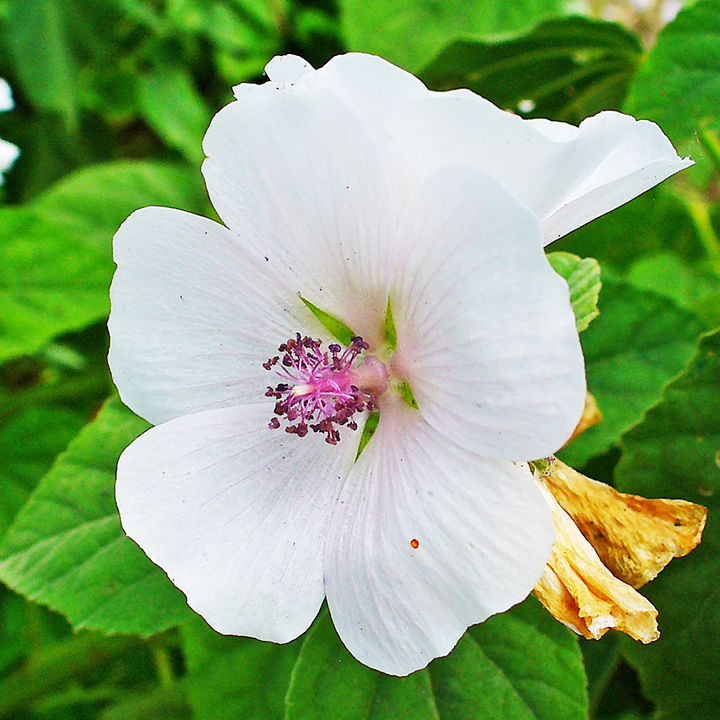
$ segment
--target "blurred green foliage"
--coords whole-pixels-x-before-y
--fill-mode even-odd
[[[0,116],[0,137],[19,145],[22,154],[0,190],[0,517],[0,718],[44,719],[285,720],[384,718],[607,720],[720,718],[717,647],[720,641],[717,499],[720,489],[720,341],[711,331],[720,326],[720,125],[720,0],[698,0],[658,34],[659,1],[643,14],[628,2],[588,2],[581,17],[556,0],[451,0],[0,0],[0,73],[12,86],[17,108]],[[112,497],[117,455],[146,425],[115,400],[105,362],[112,234],[130,212],[147,204],[167,205],[213,216],[199,174],[202,136],[212,115],[232,98],[232,85],[261,79],[263,67],[274,54],[294,52],[317,66],[345,50],[375,52],[418,74],[434,89],[468,87],[508,110],[575,123],[601,109],[623,110],[657,121],[696,167],[558,242],[552,249],[601,261],[600,315],[583,334],[590,384],[606,419],[565,449],[564,458],[602,481],[616,482],[624,491],[683,498],[708,505],[710,512],[705,542],[689,558],[675,561],[647,590],[660,612],[661,639],[650,648],[608,636],[598,643],[579,642],[532,600],[469,631],[452,654],[405,680],[382,676],[358,664],[341,646],[325,610],[305,636],[285,647],[218,635],[188,609],[182,596],[121,531]],[[587,326],[595,311],[597,265],[558,253],[554,267],[577,283],[578,321]],[[601,18],[619,4],[637,23],[623,26]]]

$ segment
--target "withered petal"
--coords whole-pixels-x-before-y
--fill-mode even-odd
[[[560,505],[571,517],[598,554],[607,568],[617,577],[637,589],[655,578],[671,559],[686,555],[700,542],[707,515],[707,508],[683,500],[649,499],[619,492],[606,484],[588,478],[556,459],[544,476],[545,484]]]
[[[534,589],[534,593],[556,619],[587,638],[600,639],[611,627],[645,643],[652,642],[659,637],[656,620],[658,612],[651,603],[628,585],[615,577],[603,564],[598,555],[567,513],[563,510],[549,491],[541,485],[541,489],[552,511],[556,527],[556,538],[552,553],[541,578]]]

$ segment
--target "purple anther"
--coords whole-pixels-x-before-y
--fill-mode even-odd
[[[285,380],[274,387],[268,387],[265,396],[275,398],[274,414],[288,421],[285,432],[302,437],[308,434],[308,429],[325,434],[326,442],[335,446],[341,438],[336,425],[342,425],[354,431],[359,425],[352,419],[354,414],[377,408],[377,398],[387,388],[387,369],[377,358],[368,358],[361,366],[353,367],[355,361],[362,352],[369,349],[369,345],[360,337],[353,337],[350,344],[344,351],[338,343],[329,344],[327,353],[321,350],[322,341],[297,335],[278,346],[281,356],[269,359],[263,366],[266,370],[272,370]],[[280,427],[279,419],[273,417],[268,427],[275,429]]]

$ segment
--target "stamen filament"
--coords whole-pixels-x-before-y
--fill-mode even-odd
[[[321,341],[297,335],[295,339],[290,339],[277,348],[283,356],[276,356],[263,363],[263,367],[288,381],[267,389],[265,395],[276,399],[274,413],[290,422],[284,431],[303,437],[310,431],[324,433],[329,444],[335,445],[340,439],[340,433],[336,426],[342,425],[354,430],[359,426],[352,418],[356,412],[371,411],[377,407],[377,398],[387,389],[388,373],[384,364],[376,358],[368,357],[360,367],[353,368],[353,362],[370,346],[360,337],[354,337],[344,352],[339,344],[330,344],[326,353],[321,350]],[[279,429],[280,423],[277,417],[269,422],[270,429]]]

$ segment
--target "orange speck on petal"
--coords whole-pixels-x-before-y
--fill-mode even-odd
[[[416,539],[412,539],[410,542],[410,544],[413,549],[417,549],[419,546],[419,541]]]

